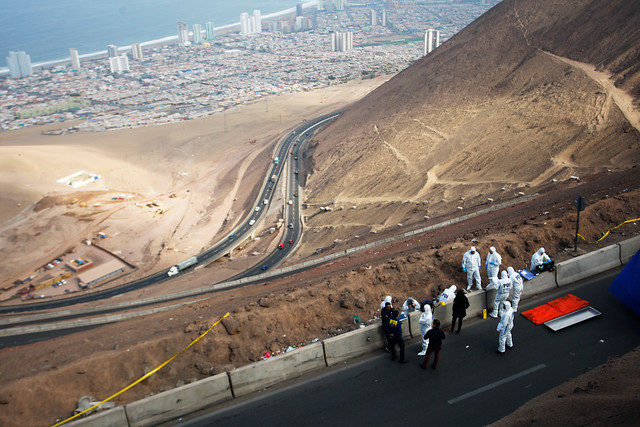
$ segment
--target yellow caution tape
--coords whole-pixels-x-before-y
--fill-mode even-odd
[[[137,380],[131,384],[101,402],[94,405],[84,411],[54,425],[51,427],[56,427],[66,423],[96,408],[106,402],[118,396],[151,376],[165,366],[200,340],[225,318],[230,315],[228,311],[226,314],[211,326],[208,330],[203,333],[182,350],[166,361]]]
[[[604,239],[610,232],[620,227],[625,224],[634,222],[639,221],[640,221],[640,217],[635,219],[627,220],[613,228],[609,230],[599,239],[593,242],[588,242],[581,234],[577,234],[577,235],[589,244],[597,243]]]

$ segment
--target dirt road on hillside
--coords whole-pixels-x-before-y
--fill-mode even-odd
[[[621,89],[617,88],[611,81],[611,74],[605,72],[597,71],[593,65],[576,61],[556,55],[550,52],[541,50],[546,54],[556,59],[582,71],[588,76],[599,84],[603,88],[607,95],[607,101],[603,107],[603,111],[599,119],[606,122],[608,115],[608,111],[611,105],[611,100],[616,104],[629,122],[636,130],[640,131],[640,112],[633,106],[633,98],[627,93]]]

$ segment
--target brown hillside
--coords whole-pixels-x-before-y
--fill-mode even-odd
[[[636,165],[640,159],[638,96],[640,33],[640,6],[624,1],[506,1],[498,5],[429,55],[393,78],[353,106],[330,126],[318,134],[314,142],[313,171],[307,182],[307,198],[311,206],[306,212],[309,227],[323,230],[339,227],[341,236],[362,233],[364,224],[357,212],[362,207],[377,208],[379,212],[367,210],[368,230],[421,220],[426,215],[434,215],[515,195],[520,191],[533,192],[561,180],[609,169],[622,170]],[[332,203],[351,208],[352,216],[334,212],[318,215],[317,208]],[[616,88],[603,71],[614,73]],[[328,233],[324,240],[332,241],[337,235]]]

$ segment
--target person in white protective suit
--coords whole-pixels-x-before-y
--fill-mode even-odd
[[[507,271],[502,271],[500,280],[496,277],[492,279],[489,286],[487,286],[487,289],[492,288],[496,288],[496,294],[494,299],[493,310],[490,314],[490,317],[497,318],[500,314],[498,310],[501,302],[505,301],[509,298],[511,291],[512,287],[512,283],[508,276]]]
[[[519,302],[523,288],[523,279],[521,275],[517,272],[516,272],[511,266],[507,268],[507,272],[512,284],[513,292],[511,301],[514,312],[517,312]]]
[[[402,310],[404,315],[407,316],[412,312],[418,310],[420,306],[419,302],[415,299],[411,297],[410,297],[403,303]]]
[[[534,274],[538,274],[544,270],[544,263],[551,263],[551,258],[547,255],[544,248],[540,248],[537,252],[532,255],[531,262],[531,267],[530,271]]]
[[[467,284],[468,282],[467,291],[468,291],[472,288],[473,284],[473,280],[475,279],[477,289],[482,291],[480,274],[479,272],[481,268],[481,258],[473,245],[468,252],[464,254],[462,262],[462,266],[463,272],[467,272]]]
[[[497,353],[500,354],[504,354],[506,350],[505,346],[509,348],[513,348],[513,341],[511,332],[514,325],[514,315],[515,313],[509,301],[503,301],[501,309],[502,312],[500,322],[497,327],[497,331],[499,331],[499,343]]]
[[[385,306],[387,302],[391,304],[392,304],[392,297],[387,295],[381,303],[381,308],[382,310]]]
[[[432,328],[433,317],[431,304],[427,299],[421,303],[420,307],[421,315],[419,321],[420,329],[422,340],[422,348],[418,355],[423,356],[425,355],[428,347],[429,339],[424,338],[425,334]]]
[[[495,247],[490,247],[489,252],[486,257],[485,264],[489,280],[493,277],[497,277],[501,263],[502,259],[500,254],[498,254]]]

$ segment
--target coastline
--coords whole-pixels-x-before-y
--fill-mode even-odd
[[[139,43],[143,47],[149,47],[167,44],[177,41],[178,35],[174,35]],[[66,57],[58,60],[45,61],[32,64],[32,69],[49,67],[63,65],[71,62],[71,57]],[[296,12],[296,7],[283,10],[262,16],[262,20],[267,20],[281,17]],[[92,60],[107,57],[107,49],[95,52],[79,55],[80,60]],[[231,30],[240,26],[240,22],[236,22],[230,24],[214,27],[214,31],[222,31]],[[317,1],[309,1],[302,4],[304,10],[317,5]],[[124,53],[130,52],[132,48],[131,45],[119,46],[119,50]],[[0,76],[9,75],[9,66],[0,68]],[[192,36],[192,31],[188,33]]]

